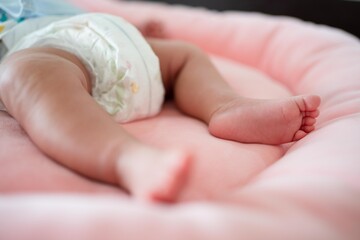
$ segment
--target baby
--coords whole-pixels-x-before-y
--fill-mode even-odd
[[[183,113],[203,121],[208,127],[210,133],[216,137],[247,143],[280,144],[299,140],[314,130],[315,119],[319,114],[320,97],[313,95],[304,95],[280,99],[266,100],[246,98],[239,95],[224,81],[205,53],[195,46],[184,42],[150,38],[145,40],[135,28],[120,18],[104,14],[81,14],[49,20],[49,24],[38,23],[40,18],[26,20],[2,35],[6,50],[0,65],[0,99],[7,112],[15,118],[42,152],[67,167],[90,178],[118,185],[137,198],[153,201],[174,201],[186,178],[192,159],[191,154],[184,149],[159,149],[141,142],[130,135],[118,124],[156,115],[160,111],[165,92],[170,92],[177,106]],[[19,33],[30,26],[35,29],[30,33],[23,33],[16,43],[6,45],[6,38],[15,32]],[[145,35],[151,34],[153,26],[144,29]]]

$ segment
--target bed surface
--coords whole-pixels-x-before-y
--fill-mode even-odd
[[[322,96],[321,113],[314,132],[298,142],[279,146],[239,143],[218,139],[210,135],[203,123],[183,115],[169,101],[158,117],[124,125],[126,129],[144,141],[162,147],[181,146],[194,152],[196,159],[188,182],[177,203],[173,205],[153,204],[138,202],[116,187],[93,181],[68,170],[41,154],[17,123],[6,112],[0,112],[0,239],[105,239],[154,239],[360,239],[360,43],[358,39],[340,30],[284,17],[275,17],[254,13],[228,12],[213,12],[203,9],[135,2],[71,0],[89,11],[98,11],[119,15],[137,25],[149,20],[157,20],[164,24],[166,37],[192,42],[208,52],[221,73],[238,92],[249,97],[272,98],[309,93]]]

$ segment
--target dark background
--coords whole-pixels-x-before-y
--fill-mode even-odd
[[[282,15],[293,16],[304,20],[340,28],[355,35],[360,39],[360,1],[330,0],[149,0],[147,1],[164,2],[175,4],[180,4],[194,6],[200,6],[215,10],[230,10],[253,11],[276,15]]]

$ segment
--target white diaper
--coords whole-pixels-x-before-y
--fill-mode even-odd
[[[163,102],[164,96],[164,90],[161,77],[159,61],[149,45],[136,28],[121,18],[105,14],[92,13],[79,15],[54,22],[46,27],[27,35],[20,40],[14,47],[10,49],[8,54],[23,49],[31,47],[47,46],[57,48],[71,52],[81,59],[84,64],[88,69],[92,78],[92,96],[109,114],[113,115],[116,121],[122,123],[155,115],[159,112]]]

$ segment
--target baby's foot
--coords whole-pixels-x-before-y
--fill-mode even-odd
[[[249,143],[280,144],[298,140],[304,137],[310,132],[314,130],[314,125],[319,114],[318,108],[320,104],[320,97],[312,95],[306,95],[282,99],[272,100],[258,100],[238,98],[221,107],[213,114],[209,124],[209,131],[215,136],[226,139]]]
[[[170,202],[175,201],[178,193],[185,182],[188,173],[190,162],[190,155],[180,151],[174,150],[163,150],[163,151],[145,146],[142,146],[123,153],[121,158],[118,162],[117,171],[120,185],[124,187],[134,196],[139,199],[144,200]]]
[[[144,35],[143,36],[151,38],[165,38],[165,33],[163,24],[159,21],[155,20],[149,20],[139,27],[140,32]]]

